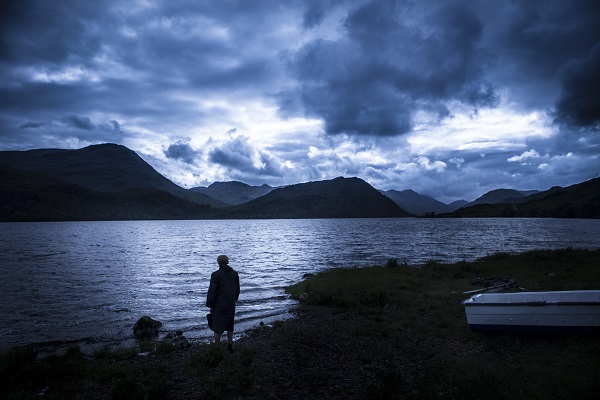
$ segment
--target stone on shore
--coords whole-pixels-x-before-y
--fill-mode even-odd
[[[303,293],[299,295],[298,298],[299,301],[303,302],[307,301],[309,297],[308,293]]]
[[[139,339],[147,339],[152,338],[158,336],[159,330],[162,326],[162,322],[155,320],[148,316],[142,316],[136,323],[133,328],[133,332],[135,337]]]
[[[166,340],[170,340],[171,343],[176,346],[182,347],[187,347],[191,346],[191,344],[188,339],[184,336],[183,337],[183,332],[180,330],[178,330],[174,332],[170,332],[163,338]]]

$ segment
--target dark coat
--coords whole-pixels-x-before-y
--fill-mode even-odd
[[[239,274],[228,265],[221,265],[218,270],[212,273],[206,301],[206,306],[210,308],[213,315],[212,330],[217,333],[222,333],[229,325],[232,329],[235,313],[235,306],[240,294]]]

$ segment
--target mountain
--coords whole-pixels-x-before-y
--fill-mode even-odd
[[[190,202],[217,207],[226,205],[202,193],[192,192],[178,186],[160,174],[133,151],[122,145],[110,144],[100,144],[75,150],[55,149],[42,149],[23,151],[0,151],[0,165],[22,171],[39,172],[62,181],[78,185],[84,188],[99,192],[116,192],[134,189],[153,190],[163,191]]]
[[[450,211],[454,211],[463,207],[467,205],[468,203],[468,201],[464,200],[457,200],[447,205],[450,209]]]
[[[600,218],[600,178],[595,178],[584,182],[566,187],[554,187],[546,191],[540,192],[511,201],[494,204],[477,204],[465,207],[443,216],[454,217],[533,217],[556,218]]]
[[[84,188],[83,186],[67,182],[39,172],[18,170],[0,165],[0,221],[59,221],[82,220],[127,220],[158,219],[199,219],[211,216],[214,209],[207,205],[201,205],[182,199],[162,190],[152,189],[132,189],[116,192],[102,192]]]
[[[233,205],[242,204],[267,194],[276,188],[264,184],[260,186],[251,186],[245,183],[234,181],[229,182],[216,182],[207,187],[197,187],[188,189],[195,192],[203,193],[213,198],[228,204]]]
[[[134,152],[121,145],[107,144],[92,146],[77,150],[46,149],[0,152],[0,221],[106,220],[141,219],[267,218],[398,217],[409,215],[392,201],[358,178],[339,178],[331,181],[311,182],[274,190],[268,186],[254,187],[238,182],[221,182],[211,185],[211,190],[236,201],[246,196],[257,196],[264,191],[268,193],[244,204],[226,207],[224,202],[197,191],[186,190],[176,185],[158,173]]]
[[[360,178],[346,178],[341,177],[331,180],[303,183],[276,189],[263,196],[244,204],[218,210],[220,216],[227,218],[361,218],[370,217],[374,218],[395,217],[406,217],[411,215]]]
[[[382,193],[391,199],[403,209],[415,215],[422,215],[434,213],[441,213],[454,211],[454,208],[426,195],[422,195],[410,189],[401,191],[394,190],[382,191]]]
[[[470,206],[480,204],[514,203],[517,203],[525,200],[526,197],[540,192],[535,190],[525,191],[520,191],[512,189],[498,189],[488,192],[477,199],[467,204]]]
[[[447,205],[412,191],[389,191],[384,195],[359,178],[338,178],[331,180],[303,183],[275,189],[266,185],[255,187],[239,182],[217,182],[203,190],[185,190],[161,175],[135,153],[123,146],[106,143],[77,150],[45,149],[25,151],[0,151],[0,221],[110,220],[135,219],[277,218],[349,218],[372,217],[404,217],[412,215],[386,195],[393,196],[410,211],[428,213],[443,217],[549,217],[600,218],[600,177],[564,188],[555,187],[543,192],[526,192],[503,189],[492,191],[476,200],[477,204],[469,205],[452,212],[438,212],[444,205],[450,209],[462,206],[460,201]],[[227,206],[223,201],[211,197],[205,192],[211,192],[224,200],[237,202],[256,197],[241,204]]]

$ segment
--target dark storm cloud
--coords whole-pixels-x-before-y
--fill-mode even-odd
[[[483,26],[478,17],[463,4],[442,2],[443,6],[421,15],[409,2],[374,0],[350,11],[343,24],[343,36],[335,40],[314,40],[288,56],[288,69],[298,81],[298,89],[280,94],[280,103],[283,114],[298,112],[299,106],[307,115],[323,119],[327,133],[341,133],[371,135],[400,135],[412,130],[415,112],[421,110],[432,113],[439,118],[449,116],[447,101],[457,100],[475,108],[496,106],[498,100],[494,86],[483,78],[483,69],[493,61],[491,54],[479,45]]]
[[[195,157],[200,153],[193,149],[189,144],[184,142],[179,141],[172,144],[164,151],[165,156],[171,159],[180,160],[188,164],[193,164],[195,160]]]
[[[600,130],[600,42],[592,50],[586,59],[579,61],[575,61],[566,66],[561,76],[562,88],[561,96],[557,104],[556,118],[561,122],[580,127],[593,127]]]
[[[597,127],[600,111],[596,100],[600,78],[600,63],[597,50],[600,45],[600,3],[594,0],[558,1],[537,0],[517,2],[429,1],[413,3],[407,1],[369,0],[350,8],[340,27],[341,35],[333,40],[314,39],[287,56],[288,69],[297,82],[296,88],[281,92],[278,97],[282,115],[304,114],[324,120],[327,133],[343,133],[369,135],[396,135],[411,132],[417,111],[425,111],[440,119],[449,116],[448,102],[457,101],[476,109],[499,105],[500,93],[508,93],[512,105],[524,109],[541,108],[550,113],[555,112],[557,122],[574,126]],[[322,3],[309,2],[303,17],[304,27],[311,28],[322,22],[328,10]]]
[[[282,177],[282,169],[285,169],[277,159],[266,152],[256,148],[250,143],[246,137],[239,136],[232,139],[220,146],[215,148],[208,153],[210,162],[217,164],[240,173],[249,173],[267,176],[273,176]]]
[[[20,129],[34,129],[46,126],[46,123],[42,122],[27,122],[25,123],[20,125],[19,128]]]
[[[309,1],[306,7],[306,9],[303,15],[303,24],[305,28],[311,28],[321,23],[331,5],[332,2],[328,0],[320,0],[316,1]]]
[[[114,133],[118,133],[118,134],[122,133],[120,124],[116,121],[112,120],[106,123],[102,123],[98,124],[98,128],[106,132]]]
[[[56,144],[51,143],[51,140],[60,141],[65,141],[71,139],[77,139],[83,144],[103,142],[121,143],[124,134],[118,121],[113,120],[95,123],[88,116],[72,115],[66,115],[55,120],[43,121],[29,121],[22,124],[18,127],[19,133],[17,138],[15,134],[4,134],[3,139],[7,141],[11,141],[18,138],[23,142],[33,142],[37,141],[39,147],[56,147]]]
[[[557,121],[563,124],[578,126],[593,126],[598,123],[598,108],[591,93],[598,90],[600,79],[598,51],[600,44],[600,2],[592,0],[556,1],[533,0],[527,1],[486,4],[481,6],[481,11],[488,25],[489,37],[486,43],[500,59],[496,69],[489,72],[500,84],[511,90],[511,100],[523,107],[534,108],[545,108],[548,112],[554,107]]]
[[[193,91],[198,96],[216,96],[225,92],[253,93],[274,91],[283,77],[278,70],[276,52],[295,43],[281,44],[277,30],[293,13],[306,31],[317,30],[334,10],[342,10],[334,38],[315,37],[296,50],[284,52],[291,90],[278,90],[282,116],[303,114],[323,120],[327,133],[394,136],[412,131],[416,113],[423,110],[439,120],[449,116],[448,102],[458,101],[475,109],[497,105],[501,88],[527,88],[516,95],[523,103],[555,107],[558,122],[586,126],[598,123],[592,88],[598,81],[598,55],[593,46],[599,44],[598,4],[595,0],[510,2],[370,0],[293,1],[282,4],[273,1],[204,3],[200,2],[153,2],[151,7],[132,3],[132,12],[120,2],[94,2],[64,1],[57,3],[24,0],[7,4],[1,18],[0,67],[6,84],[0,85],[1,109],[24,117],[17,127],[29,121],[57,119],[57,115],[86,114],[95,111],[132,115],[163,125],[176,114],[193,112],[195,106],[167,94],[173,91]],[[69,73],[69,68],[79,68],[85,76],[65,81],[54,79]],[[209,121],[211,114],[204,115],[196,109],[196,117]],[[42,73],[49,79],[31,78]]]
[[[61,122],[68,126],[79,129],[88,130],[92,130],[94,127],[89,117],[83,117],[75,115],[71,115],[62,117]]]
[[[90,22],[96,17],[103,15],[102,5],[95,2],[61,1],[61,5],[31,0],[20,0],[3,2],[3,8],[0,19],[0,60],[9,60],[13,63],[22,64],[40,63],[49,64],[56,64],[68,61],[84,62],[98,51],[100,44],[100,33]]]
[[[195,99],[218,99],[224,93],[243,97],[268,90],[270,80],[277,76],[276,57],[278,36],[270,32],[278,17],[294,4],[277,5],[267,0],[249,3],[225,2],[214,3],[157,1],[150,4],[114,1],[100,2],[63,1],[51,2],[24,0],[7,4],[3,9],[0,31],[0,113],[11,118],[1,118],[0,122],[12,122],[0,127],[2,137],[17,135],[19,127],[32,121],[55,121],[66,115],[104,114],[109,119],[124,115],[135,119],[151,130],[168,130],[186,120],[186,115],[193,115],[195,125],[224,116],[224,110],[211,106],[200,110]],[[64,123],[84,128],[85,122],[64,119]],[[34,141],[23,146],[36,147]]]

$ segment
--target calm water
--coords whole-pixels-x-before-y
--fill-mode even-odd
[[[447,261],[470,260],[496,252],[520,252],[531,249],[580,248],[600,248],[600,220],[502,219],[334,219],[330,220],[245,220],[24,223],[0,223],[0,349],[35,342],[94,340],[97,344],[131,338],[133,324],[141,315],[149,315],[163,322],[164,332],[181,329],[188,338],[204,339],[210,335],[203,317],[207,311],[204,304],[210,273],[216,269],[216,255],[229,254],[231,264],[240,274],[242,292],[237,310],[236,329],[241,332],[264,322],[285,318],[294,302],[285,296],[284,287],[300,280],[303,274],[333,267],[384,264],[389,257],[415,264],[431,260]]]

